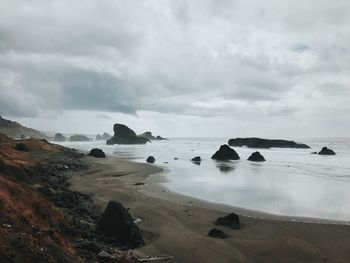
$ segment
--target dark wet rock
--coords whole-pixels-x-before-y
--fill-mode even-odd
[[[301,148],[303,149],[310,148],[308,145],[292,141],[276,139],[266,139],[251,137],[253,138],[240,138],[230,139],[228,142],[229,145],[235,147],[241,147],[245,146],[249,148],[267,148],[265,149],[272,148]]]
[[[151,132],[144,132],[144,133],[139,135],[139,137],[143,137],[148,139],[149,140],[154,140],[157,138],[153,136]]]
[[[17,145],[16,143],[15,149],[18,151],[28,152],[29,150],[27,146],[23,143],[18,143]]]
[[[260,152],[257,151],[253,153],[249,156],[248,160],[250,161],[257,162],[262,162],[266,161],[264,157],[264,156],[261,155]]]
[[[176,158],[175,156],[174,160],[178,160],[177,156]]]
[[[228,146],[229,145],[221,145],[220,149],[212,156],[212,159],[221,161],[232,160],[239,160],[240,158],[236,151]]]
[[[106,156],[104,152],[103,151],[103,150],[96,148],[92,148],[94,149],[91,149],[88,155],[94,157],[101,158],[105,158]]]
[[[73,142],[86,142],[90,141],[90,138],[84,135],[74,135],[70,136],[70,141]]]
[[[159,135],[155,137],[156,136],[153,136],[152,132],[148,132],[150,131],[144,133],[140,135],[139,136],[139,137],[143,137],[146,138],[151,141],[152,140],[169,140],[160,136]]]
[[[57,142],[65,142],[66,140],[66,139],[64,135],[60,133],[56,133],[54,137],[54,141]]]
[[[147,163],[155,163],[156,159],[152,156],[149,156],[146,160]]]
[[[232,229],[236,229],[236,230],[240,229],[240,220],[238,215],[234,213],[230,213],[230,214],[224,217],[219,217],[215,222],[216,225],[219,225],[226,226]]]
[[[193,162],[201,162],[201,157],[199,156],[197,156],[193,158],[190,160]]]
[[[107,140],[111,138],[113,137],[111,135],[107,133],[103,133],[102,138],[103,140]]]
[[[335,155],[336,153],[332,150],[326,147],[321,148],[323,149],[317,154],[322,155]]]
[[[312,152],[309,154],[318,154],[318,152]]]
[[[121,124],[115,124],[114,127],[114,136],[105,142],[109,145],[118,144],[145,144],[150,141],[146,138],[142,137],[138,137],[134,131],[125,125]]]
[[[140,183],[136,183],[133,185],[138,186],[145,185],[145,183],[139,182]]]
[[[223,231],[219,229],[213,228],[213,229],[209,231],[208,236],[216,238],[225,239],[228,237]]]
[[[100,141],[104,139],[103,138],[100,134],[97,134],[95,138],[96,141]]]
[[[119,203],[115,201],[110,201],[107,206],[103,213],[101,218],[98,223],[96,228],[97,232],[101,233],[107,237],[111,237],[115,239],[119,244],[132,247],[139,247],[145,244],[140,230],[135,223],[127,209],[125,208]]]

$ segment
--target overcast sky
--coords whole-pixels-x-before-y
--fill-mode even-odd
[[[274,137],[349,136],[350,124],[350,0],[332,0],[202,0],[194,1],[152,0],[148,1],[132,0],[62,0],[58,1],[40,0],[0,0],[0,114],[40,130],[70,133],[100,133],[106,131],[111,132],[113,123],[125,123],[138,132],[151,130],[164,136],[213,136],[222,137],[255,136]]]

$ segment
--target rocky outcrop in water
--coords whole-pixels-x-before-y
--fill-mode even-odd
[[[93,157],[100,158],[105,158],[106,156],[104,152],[102,152],[104,151],[98,148],[94,148],[92,149],[91,149],[88,155]]]
[[[102,138],[103,140],[107,140],[111,138],[113,137],[111,135],[107,133],[103,133]]]
[[[257,162],[262,162],[266,161],[264,157],[264,156],[261,155],[260,152],[257,151],[253,153],[249,156],[248,160],[250,161]]]
[[[151,156],[149,156],[146,160],[147,163],[155,163],[156,160],[155,157]]]
[[[326,147],[321,148],[323,149],[317,154],[322,155],[336,155],[336,153],[332,150]]]
[[[241,147],[245,146],[249,148],[266,148],[264,149],[273,148],[300,148],[305,149],[310,148],[308,145],[292,141],[276,139],[266,139],[258,138],[252,137],[254,138],[240,138],[230,139],[228,142],[229,145],[235,147]]]
[[[118,144],[145,144],[150,141],[146,138],[142,137],[138,137],[134,131],[125,125],[121,124],[115,124],[114,127],[114,136],[105,142],[109,145]]]
[[[140,230],[135,223],[127,209],[125,208],[119,203],[115,201],[109,201],[109,202],[102,215],[102,217],[97,224],[96,231],[103,234],[107,237],[111,237],[115,239],[117,243],[125,245],[129,247],[139,247],[145,244]]]
[[[236,151],[227,145],[221,145],[220,149],[213,155],[211,159],[212,159],[220,161],[235,160],[239,160],[240,158]]]
[[[56,133],[54,137],[54,141],[57,142],[65,142],[66,140],[66,139],[64,135],[60,133]]]
[[[230,213],[230,214],[224,217],[219,217],[215,222],[216,225],[220,225],[229,227],[229,228],[237,230],[240,229],[240,220],[238,215],[234,213]]]
[[[150,131],[144,133],[140,135],[139,136],[139,137],[143,137],[146,138],[151,141],[154,140],[169,140],[160,136],[159,135],[155,137],[156,136],[153,136],[152,132],[148,132]]]

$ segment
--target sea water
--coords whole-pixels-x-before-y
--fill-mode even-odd
[[[154,141],[145,145],[107,145],[102,141],[75,143],[67,142],[62,145],[87,151],[94,147],[101,148],[108,154],[130,159],[136,162],[144,162],[149,155],[156,157],[156,164],[165,167],[168,172],[165,175],[168,180],[164,184],[170,191],[212,202],[268,213],[287,216],[310,217],[325,219],[350,221],[350,138],[324,138],[295,140],[308,144],[312,149],[284,149],[279,148],[265,149],[256,149],[241,147],[234,147],[241,159],[237,161],[219,162],[210,159],[220,145],[227,143],[228,138],[173,138],[168,141]],[[265,157],[266,162],[258,163],[246,161],[250,154],[257,150]],[[334,156],[325,156],[310,154],[321,149],[324,145],[332,149],[338,154]],[[199,156],[203,159],[199,166],[190,161],[194,156]]]

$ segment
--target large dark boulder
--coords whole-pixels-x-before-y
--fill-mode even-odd
[[[121,124],[115,124],[114,127],[114,136],[105,142],[109,145],[118,144],[145,144],[150,141],[146,138],[142,137],[138,137],[134,131],[125,125]]]
[[[249,156],[248,160],[250,161],[257,162],[262,162],[266,161],[264,157],[264,156],[261,155],[260,152],[257,151],[253,153]]]
[[[70,141],[73,142],[86,142],[90,141],[90,138],[84,135],[72,135],[74,136],[70,136]]]
[[[107,140],[111,138],[113,137],[111,135],[107,133],[103,133],[102,138],[103,140]]]
[[[240,220],[238,215],[234,213],[230,213],[230,214],[224,217],[219,217],[215,222],[216,225],[220,225],[229,227],[229,228],[237,230],[240,229]]]
[[[65,136],[60,133],[56,133],[54,137],[54,141],[57,142],[65,142],[66,140]]]
[[[153,163],[151,164],[155,163],[156,160],[155,157],[151,156],[149,156],[146,160],[147,163]]]
[[[251,137],[253,138],[240,138],[230,139],[228,142],[229,145],[235,147],[240,147],[245,146],[249,148],[267,148],[265,149],[272,148],[301,148],[305,149],[310,148],[308,145],[304,144],[297,143],[293,141],[283,140],[277,139],[266,139]]]
[[[220,149],[211,157],[212,159],[221,161],[232,160],[239,160],[240,158],[236,151],[228,146],[229,145],[221,145]]]
[[[336,153],[332,150],[326,147],[321,148],[323,149],[317,154],[322,155],[336,155]]]
[[[140,230],[137,225],[135,225],[134,221],[127,209],[125,208],[119,203],[115,201],[110,201],[104,211],[101,218],[98,223],[96,229],[97,232],[102,234],[107,237],[111,237],[115,239],[116,243],[119,245],[127,246],[131,248],[139,247],[145,244]]]
[[[100,158],[105,158],[106,156],[104,152],[103,151],[103,150],[96,148],[92,148],[94,149],[91,149],[88,155],[93,157]]]
[[[214,228],[215,229],[211,229],[208,234],[208,236],[215,238],[225,239],[229,237],[222,231],[222,230]]]

